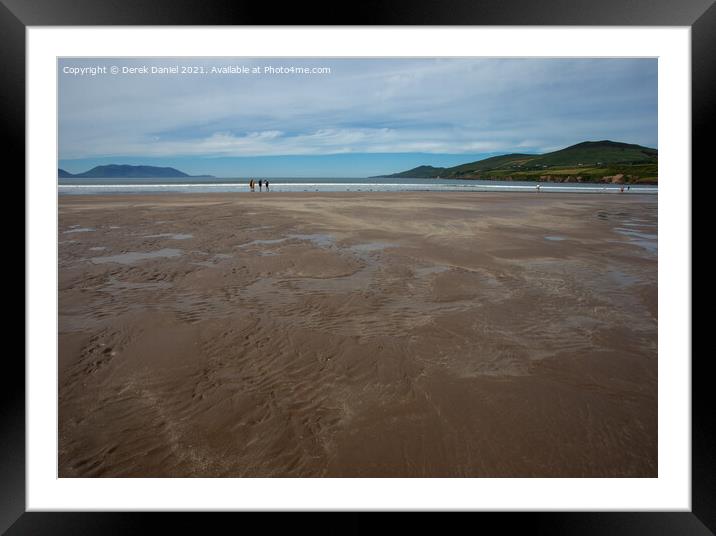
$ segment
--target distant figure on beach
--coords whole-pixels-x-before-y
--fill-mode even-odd
[[[630,185],[627,186],[627,191],[631,190],[630,189]]]
[[[537,184],[536,187],[537,192],[540,192],[541,186],[540,184]]]
[[[258,182],[260,192],[261,191],[262,191],[263,180],[262,182],[261,178]]]
[[[255,191],[254,180],[252,179],[251,178],[249,182],[250,190],[251,192]]]
[[[267,193],[269,190],[269,181],[267,180],[265,180],[265,185]]]
[[[624,192],[624,188],[623,184],[620,188],[620,193],[623,193]]]

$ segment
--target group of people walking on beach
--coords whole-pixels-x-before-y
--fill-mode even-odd
[[[267,192],[268,190],[269,192],[269,181],[267,180],[263,180],[259,179],[258,182],[259,191],[262,191],[262,187],[265,186]],[[250,191],[254,192],[255,191],[256,181],[252,178],[249,182]]]

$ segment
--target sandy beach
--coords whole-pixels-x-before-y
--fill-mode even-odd
[[[657,196],[628,194],[462,193],[254,193],[234,194],[60,196],[58,232],[59,335],[59,477],[657,477]]]

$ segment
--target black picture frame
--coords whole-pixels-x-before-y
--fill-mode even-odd
[[[341,10],[327,2],[269,4],[243,1],[159,0],[0,0],[0,65],[2,69],[0,105],[7,161],[13,161],[13,173],[4,178],[16,180],[25,176],[25,31],[28,26],[160,25],[468,25],[665,26],[689,26],[692,32],[692,175],[708,178],[707,128],[714,115],[716,88],[716,6],[712,0],[634,0],[627,2],[616,0],[542,0],[454,0],[442,3],[436,0],[396,0],[383,3],[373,0],[346,5]],[[711,380],[706,371],[708,355],[672,357],[692,360],[692,508],[690,512],[578,512],[480,513],[469,521],[475,528],[529,534],[608,534],[613,535],[650,534],[701,535],[716,532],[716,444],[711,406]],[[9,534],[79,534],[143,532],[152,528],[147,522],[161,516],[162,523],[179,523],[186,529],[206,530],[206,515],[177,514],[168,520],[164,514],[131,513],[25,512],[25,367],[17,354],[6,352],[0,400],[0,531]],[[383,523],[384,515],[352,513],[337,526],[335,521],[319,523],[310,516],[290,516],[291,530],[304,529],[337,532],[363,532]]]

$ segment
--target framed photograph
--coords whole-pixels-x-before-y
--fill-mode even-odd
[[[710,533],[716,526],[713,508],[713,430],[700,363],[691,354],[691,176],[705,170],[705,120],[713,110],[716,9],[710,3],[622,5],[554,2],[547,11],[518,1],[492,5],[455,2],[449,12],[436,3],[359,7],[353,20],[313,19],[325,5],[275,15],[268,7],[237,15],[229,3],[137,6],[95,2],[82,8],[62,2],[4,2],[4,114],[26,201],[26,355],[24,388],[8,386],[4,415],[2,528],[10,533],[136,530],[140,511],[470,511],[506,529],[554,534]]]

